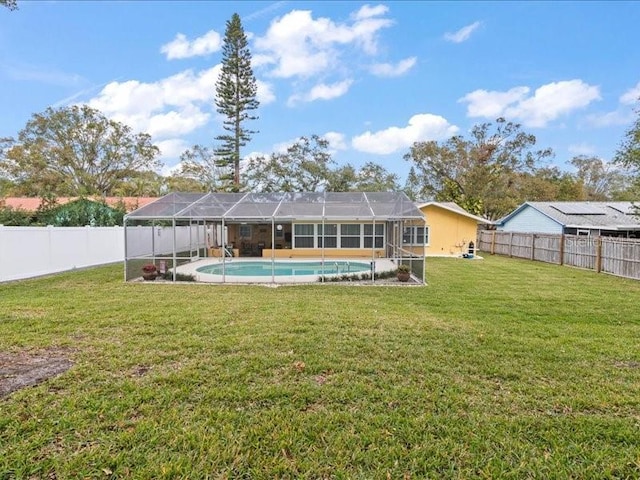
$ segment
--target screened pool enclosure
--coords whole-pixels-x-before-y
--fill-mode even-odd
[[[423,214],[404,193],[396,192],[278,193],[171,193],[127,215],[124,220],[125,246],[125,280],[141,279],[143,265],[154,264],[164,279],[176,281],[189,274],[197,281],[219,283],[239,282],[284,283],[292,281],[328,281],[356,279],[376,283],[384,270],[395,270],[399,264],[409,264],[413,283],[425,283],[425,244],[426,220]],[[312,262],[319,270],[306,270],[301,267]]]

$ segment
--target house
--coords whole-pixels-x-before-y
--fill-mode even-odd
[[[425,216],[403,192],[274,192],[266,193],[171,193],[125,216],[125,237],[136,235],[136,225],[187,225],[195,229],[188,246],[194,250],[199,239],[203,239],[209,256],[223,255],[228,248],[234,256],[272,258],[369,258],[396,257],[402,244],[402,232],[405,224],[421,226],[424,232]],[[156,253],[159,243],[147,240],[145,249]]]
[[[426,240],[426,256],[458,256],[469,251],[470,243],[473,242],[472,249],[475,247],[478,227],[481,224],[492,224],[490,220],[471,214],[453,202],[427,202],[416,205],[427,219],[427,227],[414,226],[410,227],[405,226],[403,234],[403,245],[413,245],[423,233],[423,227]]]
[[[235,282],[263,283],[267,281],[278,283],[326,281],[325,277],[339,278],[349,274],[368,275],[372,283],[378,281],[383,272],[394,274],[399,264],[408,265],[416,282],[424,285],[425,263],[422,255],[411,254],[402,248],[402,234],[405,224],[426,226],[425,216],[403,192],[285,192],[251,193],[172,193],[126,215],[124,219],[125,253],[125,279],[139,279],[142,266],[150,263],[173,272],[174,282],[179,274],[192,275],[196,281],[220,283]]]
[[[130,212],[138,208],[140,208],[156,200],[158,197],[89,197],[90,200],[97,202],[103,202],[114,209],[124,204],[125,212]],[[41,206],[43,199],[38,197],[6,197],[0,199],[0,207],[8,207],[17,210],[23,210],[29,212],[36,212]],[[58,197],[54,200],[56,205],[63,205],[79,199],[81,197]]]
[[[511,232],[515,232],[604,236],[610,236],[630,238],[640,238],[640,217],[635,215],[636,211],[632,202],[525,202],[511,213],[497,222],[497,230]]]

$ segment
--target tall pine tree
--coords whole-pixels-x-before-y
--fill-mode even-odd
[[[216,98],[215,102],[218,112],[226,117],[223,123],[223,129],[229,132],[215,137],[221,144],[216,150],[219,166],[233,168],[233,174],[229,174],[227,180],[234,180],[230,190],[240,191],[240,147],[245,146],[255,132],[244,127],[245,121],[259,118],[251,115],[251,111],[257,109],[260,103],[256,100],[257,84],[251,65],[251,55],[239,15],[235,13],[227,23],[222,50],[222,69],[216,85]]]

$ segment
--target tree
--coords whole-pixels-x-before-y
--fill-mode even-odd
[[[119,186],[160,165],[156,158],[160,150],[151,143],[151,137],[146,134],[134,134],[130,127],[107,118],[98,111],[85,105],[56,109],[48,108],[44,113],[34,114],[18,135],[18,139],[5,149],[0,161],[0,173],[15,183],[22,194],[34,196],[49,193],[60,195],[112,195]]]
[[[621,193],[628,189],[631,178],[621,170],[615,168],[613,164],[608,163],[597,157],[579,156],[575,156],[570,162],[576,169],[576,179],[583,184],[585,195],[585,200],[600,201],[617,199]]]
[[[124,197],[133,197],[156,196],[162,195],[165,189],[166,178],[155,171],[148,170],[140,172],[132,178],[122,181],[113,191],[113,196]]]
[[[615,163],[631,170],[640,177],[640,107],[635,111],[638,116],[633,125],[627,130],[619,148],[614,158],[614,163]]]
[[[209,148],[199,145],[194,145],[192,148],[187,150],[180,155],[180,169],[172,177],[176,183],[181,183],[186,186],[190,184],[195,187],[195,191],[214,192],[221,191],[238,190],[231,185],[226,181],[225,168],[220,166],[220,159]],[[183,179],[178,182],[178,178]]]
[[[397,175],[389,172],[382,166],[373,162],[367,162],[357,171],[352,165],[348,164],[330,172],[329,178],[328,191],[337,191],[384,192],[397,191],[399,188]]]
[[[537,169],[533,172],[522,173],[516,176],[513,188],[514,192],[517,192],[517,200],[521,202],[526,201],[580,201],[585,199],[585,194],[582,182],[569,172],[562,172],[556,167],[545,167]]]
[[[329,145],[327,140],[317,135],[313,135],[309,138],[303,136],[283,153],[276,152],[267,157],[261,156],[249,160],[246,170],[247,185],[250,191],[269,192],[281,191],[286,192],[321,191],[326,190],[329,183],[334,162],[328,150]]]
[[[533,173],[542,160],[552,155],[551,149],[535,150],[536,136],[522,132],[520,125],[498,118],[494,124],[488,123],[477,125],[472,129],[470,140],[457,135],[442,143],[434,141],[418,142],[414,144],[404,158],[412,163],[409,180],[406,187],[413,198],[455,202],[470,212],[492,219],[496,219],[512,210],[523,200],[514,188],[518,175],[526,172]]]
[[[4,6],[10,10],[16,10],[18,9],[17,0],[0,0],[0,5]]]
[[[249,130],[243,126],[247,120],[256,120],[258,116],[252,116],[250,112],[258,108],[260,102],[256,99],[257,89],[257,84],[251,65],[251,55],[239,15],[234,13],[231,20],[227,21],[225,35],[222,48],[222,66],[220,75],[216,84],[216,96],[215,103],[218,112],[226,118],[223,122],[223,129],[230,133],[220,135],[215,138],[222,144],[215,152],[220,159],[218,166],[233,167],[233,174],[228,177],[233,179],[233,190],[240,191],[240,147],[245,146],[255,131]]]

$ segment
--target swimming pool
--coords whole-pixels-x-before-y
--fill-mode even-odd
[[[252,277],[291,276],[330,275],[350,273],[366,272],[370,271],[371,267],[370,263],[347,261],[342,260],[338,261],[325,261],[324,264],[320,261],[276,261],[272,263],[271,261],[233,261],[227,262],[223,265],[221,262],[200,267],[195,270],[199,273],[217,275],[223,275],[223,266],[225,275],[233,276]]]

